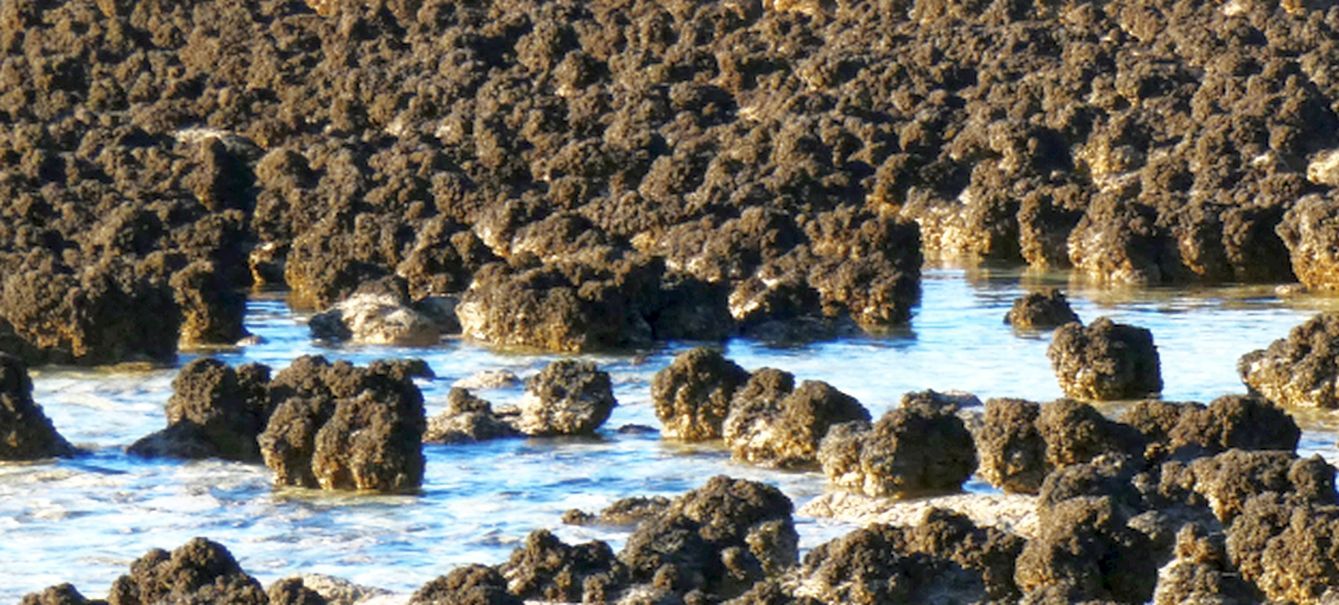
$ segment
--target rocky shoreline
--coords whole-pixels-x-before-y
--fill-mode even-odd
[[[864,0],[488,0],[11,0],[0,7],[0,461],[80,456],[33,400],[30,365],[174,364],[180,351],[232,346],[248,336],[243,324],[248,291],[284,290],[292,307],[313,311],[311,337],[324,342],[433,347],[450,335],[511,349],[573,354],[630,350],[668,341],[719,342],[740,334],[795,343],[906,326],[918,308],[924,259],[938,255],[1055,270],[1111,287],[1260,283],[1339,291],[1339,8],[1314,0]],[[1022,297],[1004,320],[1022,335],[1050,334],[1049,359],[1065,398],[1047,403],[920,390],[878,418],[848,392],[778,367],[746,369],[709,347],[688,350],[655,377],[649,394],[665,440],[720,443],[741,463],[823,475],[833,491],[805,509],[864,525],[800,557],[792,501],[773,485],[720,476],[672,499],[626,501],[567,520],[629,526],[627,545],[567,544],[539,528],[502,564],[457,567],[407,598],[408,603],[612,602],[710,604],[958,602],[1321,603],[1339,598],[1339,497],[1331,464],[1296,454],[1301,431],[1288,410],[1339,409],[1339,314],[1321,314],[1238,363],[1245,391],[1206,402],[1166,403],[1158,346],[1149,330],[1098,316],[1085,324],[1055,290]],[[275,486],[377,494],[417,494],[425,482],[424,442],[462,447],[490,439],[596,437],[618,404],[608,374],[592,362],[560,358],[526,380],[519,404],[496,406],[461,384],[432,419],[416,382],[432,374],[422,360],[386,359],[359,365],[304,355],[283,368],[196,358],[177,373],[164,427],[127,447],[141,458],[224,459],[268,467]],[[110,589],[105,603],[347,603],[360,588],[298,577],[263,587],[221,545],[203,538],[143,555]],[[25,605],[94,603],[66,584],[24,598]],[[973,475],[1004,494],[961,495]],[[1089,403],[1136,401],[1114,419]]]

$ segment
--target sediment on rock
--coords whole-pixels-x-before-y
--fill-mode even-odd
[[[957,491],[976,469],[977,461],[972,434],[952,410],[912,402],[887,413],[872,425],[858,422],[835,425],[822,441],[817,457],[829,481],[837,485],[873,496],[891,496],[900,497]]]
[[[1080,322],[1078,315],[1074,312],[1063,294],[1054,288],[1039,292],[1033,292],[1015,300],[1005,318],[1004,322],[1018,329],[1029,330],[1042,330],[1056,328],[1070,322]]]
[[[519,414],[512,422],[513,427],[521,433],[532,436],[573,435],[591,435],[607,421],[617,403],[613,394],[609,375],[593,363],[573,360],[560,360],[550,364],[526,382],[526,393],[519,405]]]
[[[437,344],[443,335],[453,328],[449,321],[444,322],[423,311],[409,298],[406,281],[395,276],[361,284],[350,297],[339,302],[329,309],[312,317],[308,323],[314,338],[337,342],[348,341],[357,343],[402,346],[431,346]]]

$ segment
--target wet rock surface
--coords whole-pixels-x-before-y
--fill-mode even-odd
[[[165,602],[225,602],[243,605],[265,605],[269,601],[259,582],[244,572],[228,550],[221,545],[202,538],[195,538],[172,552],[156,549],[139,558],[132,564],[130,573],[119,578],[113,583],[108,599],[108,603],[129,605]]]
[[[409,298],[406,281],[398,278],[385,278],[361,285],[350,297],[335,304],[331,309],[313,316],[308,323],[315,338],[336,342],[347,341],[363,344],[403,346],[433,346],[452,327],[419,310]]]
[[[501,418],[494,411],[490,403],[459,387],[453,387],[448,395],[447,407],[438,415],[429,420],[423,436],[424,443],[442,443],[446,444],[476,442],[522,435],[506,421],[514,418]]]
[[[977,462],[972,434],[952,410],[912,402],[886,414],[871,426],[863,423],[840,424],[829,430],[817,455],[825,473],[833,484],[874,496],[914,496],[957,491],[976,469]]]
[[[749,373],[714,349],[695,348],[676,357],[667,368],[657,373],[652,383],[652,396],[657,416],[664,426],[662,433],[666,436],[688,441],[698,441],[720,438],[721,427],[729,411],[730,404],[736,390],[749,379]]]
[[[259,364],[249,364],[235,369],[220,361],[204,358],[192,362],[183,367],[173,381],[173,394],[167,405],[168,428],[141,439],[129,447],[130,453],[146,457],[209,458],[260,462],[261,454],[257,438],[264,428],[272,410],[268,389],[270,378],[270,368]]]
[[[1162,383],[1159,357],[1150,332],[1142,328],[1116,323],[1104,316],[1086,327],[1079,324],[1070,324],[1063,326],[1055,332],[1048,354],[1062,389],[1070,397],[1091,400],[1131,399],[1159,393],[1162,389]]]
[[[849,422],[870,422],[869,413],[858,401],[824,382],[806,381],[796,388],[793,376],[780,370],[765,368],[755,372],[736,392],[723,426],[723,437],[734,458],[761,465],[782,468],[816,467],[821,442],[833,426]]]
[[[591,362],[560,360],[550,364],[526,382],[526,393],[519,405],[519,415],[514,422],[515,428],[526,435],[537,436],[564,435],[591,435],[607,421],[617,403],[613,394],[609,375]]]
[[[1058,327],[1071,322],[1080,322],[1078,315],[1073,311],[1065,297],[1059,290],[1049,289],[1041,292],[1033,292],[1015,300],[1006,316],[1004,321],[1015,328],[1026,330],[1044,330]]]
[[[32,384],[27,367],[21,359],[0,352],[0,460],[14,460],[19,461],[72,456],[77,452],[56,430],[41,408],[32,398]]]
[[[1307,407],[1331,409],[1339,407],[1339,362],[1339,314],[1322,313],[1292,329],[1287,337],[1275,341],[1266,348],[1248,353],[1238,361],[1238,372],[1250,390],[1281,406],[1290,407]]]
[[[264,463],[275,473],[275,484],[334,490],[410,491],[419,488],[425,467],[421,443],[426,424],[421,393],[411,377],[431,375],[424,363],[415,360],[375,362],[364,368],[344,362],[329,363],[322,357],[301,357],[275,375],[269,391],[274,408],[264,431],[258,437]]]

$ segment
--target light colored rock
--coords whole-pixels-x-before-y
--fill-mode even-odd
[[[932,508],[948,509],[966,516],[979,526],[993,527],[1029,538],[1033,537],[1037,529],[1036,497],[1014,494],[978,494],[972,493],[904,500],[871,497],[847,492],[831,492],[818,497],[804,505],[797,511],[798,515],[839,520],[860,525],[881,523],[898,526],[914,526],[919,524],[925,513]]]
[[[426,315],[404,305],[393,296],[382,294],[357,294],[337,304],[327,312],[314,316],[310,322],[313,334],[320,338],[349,341],[362,344],[409,346],[429,346],[439,342],[442,335],[441,326]]]
[[[508,370],[484,370],[463,378],[453,383],[452,387],[474,390],[485,390],[506,388],[519,385],[522,381],[516,374]]]
[[[316,592],[326,599],[329,605],[365,605],[371,603],[377,603],[381,605],[388,605],[392,603],[402,603],[408,600],[408,596],[399,596],[399,600],[385,600],[398,596],[387,590],[357,584],[345,579],[321,574],[302,574],[296,577],[302,580],[305,587]]]
[[[1332,186],[1339,186],[1339,148],[1317,153],[1307,167],[1307,178],[1313,183]]]

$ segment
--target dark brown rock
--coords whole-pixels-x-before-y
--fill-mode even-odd
[[[265,426],[271,411],[267,387],[270,379],[269,368],[259,364],[251,364],[235,369],[222,362],[207,357],[193,361],[182,368],[173,382],[173,394],[167,405],[168,428],[138,440],[129,447],[130,453],[147,457],[212,458],[245,461],[261,461],[261,456],[257,438]]]
[[[652,397],[657,415],[665,426],[662,432],[665,436],[690,441],[715,439],[721,437],[721,426],[729,412],[730,403],[736,390],[749,379],[748,373],[714,349],[695,348],[677,356],[670,365],[656,374],[652,384]]]
[[[817,455],[831,483],[877,497],[893,496],[897,497],[957,491],[976,469],[977,463],[973,438],[961,419],[951,411],[913,403],[886,414],[871,426],[858,423],[840,425],[829,430]]]
[[[1145,329],[1116,323],[1105,317],[1098,319],[1086,328],[1079,324],[1070,324],[1062,327],[1055,332],[1048,354],[1063,390],[1069,396],[1081,399],[1098,400],[1128,399],[1157,394],[1162,388],[1158,353],[1151,332]]]
[[[1063,294],[1054,288],[1039,292],[1033,292],[1015,300],[1010,310],[1004,319],[1005,323],[1019,329],[1040,330],[1055,328],[1067,323],[1080,321]]]
[[[976,436],[977,453],[980,460],[980,474],[991,484],[1013,493],[1036,493],[1049,471],[1046,441],[1036,424],[1042,410],[1040,404],[1018,399],[991,399],[986,402],[983,426]]]
[[[226,548],[203,538],[195,538],[170,553],[159,549],[152,550],[132,564],[130,574],[121,576],[113,584],[108,600],[111,605],[142,605],[165,602],[193,603],[206,602],[224,602],[242,605],[264,605],[269,601],[259,582],[244,572]]]
[[[41,408],[32,400],[32,383],[26,366],[21,359],[0,352],[0,460],[35,460],[44,458],[73,456],[76,451],[56,430]]]
[[[500,572],[493,568],[480,565],[470,565],[455,570],[426,584],[414,593],[408,602],[414,605],[520,605],[525,601],[507,592],[507,581]]]

